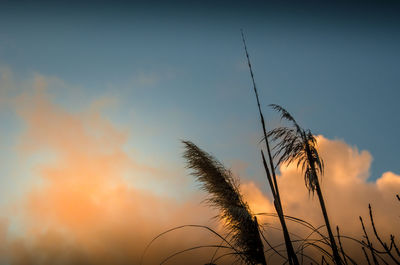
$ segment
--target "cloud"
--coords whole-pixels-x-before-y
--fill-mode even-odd
[[[137,264],[146,244],[157,234],[177,225],[188,224],[208,224],[214,213],[198,202],[196,195],[184,202],[165,196],[160,196],[150,190],[143,190],[133,187],[125,176],[128,175],[143,181],[160,179],[160,175],[169,175],[163,169],[139,163],[123,150],[128,137],[127,132],[116,127],[101,114],[102,102],[93,102],[86,110],[71,112],[54,103],[47,91],[46,77],[37,76],[33,83],[33,89],[25,91],[15,100],[17,112],[24,122],[24,130],[20,137],[18,149],[22,157],[41,154],[47,157],[34,167],[34,172],[38,180],[31,186],[18,204],[19,226],[17,235],[0,242],[8,242],[0,247],[9,264]],[[192,229],[190,238],[186,236],[188,232],[178,232],[162,240],[152,248],[146,258],[147,264],[157,263],[177,249],[209,242],[209,234]],[[0,239],[6,239],[7,224],[0,224]],[[186,264],[190,257],[176,259]],[[180,180],[182,190],[186,181]],[[175,239],[178,234],[180,239]]]

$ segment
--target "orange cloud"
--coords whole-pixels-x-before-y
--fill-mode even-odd
[[[9,239],[7,243],[0,247],[11,264],[137,264],[146,244],[157,234],[177,225],[188,224],[208,224],[213,213],[197,201],[180,202],[171,198],[157,195],[149,190],[140,190],[133,187],[124,176],[136,174],[139,181],[143,176],[157,180],[162,174],[167,175],[162,169],[138,163],[123,150],[127,140],[127,133],[117,128],[102,116],[97,102],[82,112],[72,113],[53,103],[46,90],[47,83],[45,77],[37,77],[35,81],[35,90],[23,93],[17,100],[17,112],[24,121],[25,129],[20,141],[19,150],[24,156],[32,154],[44,154],[51,157],[34,167],[39,181],[33,186],[22,200],[19,210],[23,234],[18,238]],[[157,263],[178,249],[209,242],[210,234],[188,230],[192,237],[187,237],[184,232],[178,232],[162,240],[152,248],[146,258],[146,264]],[[5,239],[4,230],[2,225],[0,229],[0,239]],[[176,260],[186,264],[190,256]]]

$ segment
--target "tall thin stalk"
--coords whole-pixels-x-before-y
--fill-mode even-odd
[[[269,167],[265,159],[265,157],[262,151],[261,152],[263,163],[271,190],[274,198],[274,206],[277,212],[281,225],[285,241],[289,264],[292,265],[298,265],[299,263],[293,247],[285,220],[277,183],[275,169],[272,157],[268,140],[266,127],[265,122],[261,108],[257,89],[251,64],[243,31],[241,31],[242,39],[246,55],[248,65],[252,81],[254,93],[255,93],[258,109],[262,127],[263,132],[265,139],[266,146],[269,162]]]

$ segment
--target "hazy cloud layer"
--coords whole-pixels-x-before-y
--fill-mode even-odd
[[[180,202],[168,197],[161,197],[150,190],[141,190],[134,188],[124,176],[129,175],[146,181],[150,178],[172,177],[162,169],[138,163],[123,150],[127,137],[127,133],[117,128],[101,115],[100,108],[102,102],[95,102],[84,111],[72,113],[53,103],[46,90],[47,83],[45,78],[38,76],[34,82],[34,88],[25,92],[16,99],[17,112],[24,122],[25,129],[20,139],[18,148],[22,156],[41,154],[48,158],[34,167],[34,172],[38,179],[21,200],[15,212],[19,214],[21,225],[18,229],[20,236],[6,239],[7,224],[2,222],[0,228],[1,250],[4,258],[13,264],[137,264],[145,246],[155,235],[177,225],[188,224],[207,224],[213,214],[196,200]],[[188,237],[181,233],[175,233],[173,237],[167,237],[150,249],[146,259],[150,264],[161,260],[175,250],[209,241],[210,235],[191,229],[190,234],[195,236]],[[179,181],[185,185],[184,180]]]
[[[11,217],[0,219],[0,253],[4,264],[137,264],[146,244],[157,234],[173,226],[185,224],[207,224],[220,229],[211,219],[216,213],[200,203],[203,197],[195,194],[185,202],[156,194],[150,190],[142,190],[131,186],[125,175],[145,181],[149,178],[156,180],[166,176],[173,178],[165,169],[139,163],[123,150],[129,136],[126,131],[117,127],[102,115],[101,106],[107,103],[102,100],[94,102],[84,110],[71,112],[54,103],[47,90],[48,79],[38,75],[32,84],[24,84],[28,88],[12,102],[24,124],[23,131],[19,138],[18,149],[23,157],[40,154],[47,157],[34,167],[34,174],[37,179],[13,209],[19,224],[16,233],[9,233],[14,221]],[[388,171],[374,182],[368,182],[372,156],[366,151],[360,151],[340,140],[330,140],[318,135],[320,153],[325,160],[326,170],[321,183],[332,223],[341,227],[343,233],[360,238],[361,234],[358,216],[368,217],[368,203],[372,204],[376,217],[377,226],[384,235],[395,231],[398,226],[400,204],[393,196],[400,191],[400,176]],[[300,172],[293,166],[280,168],[279,185],[286,214],[298,217],[313,223],[316,227],[323,223],[317,199],[307,192]],[[147,265],[157,263],[174,251],[211,242],[218,242],[210,234],[199,229],[188,229],[168,236],[157,242],[149,251],[145,259]],[[254,212],[274,212],[270,198],[253,183],[249,182],[242,185],[242,189]],[[210,252],[197,252],[174,260],[171,264],[187,264],[190,259],[204,264],[209,260]],[[280,227],[273,217],[263,217],[267,229],[266,236],[276,243],[281,240],[280,232],[273,232],[272,227]],[[9,79],[7,91],[12,91],[15,86]],[[292,231],[302,233],[297,226],[291,226]],[[175,176],[175,182],[184,181]],[[10,78],[10,72],[2,78]],[[239,169],[247,165],[241,163]],[[182,184],[182,191],[187,187]]]

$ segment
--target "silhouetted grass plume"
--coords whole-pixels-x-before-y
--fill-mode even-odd
[[[197,181],[201,183],[203,189],[209,193],[208,203],[220,210],[220,218],[228,229],[236,246],[241,250],[248,264],[266,264],[263,249],[263,245],[260,236],[257,221],[250,211],[249,207],[240,194],[238,181],[233,177],[232,172],[228,170],[218,161],[210,155],[202,150],[190,141],[183,141],[185,148],[184,157],[187,162],[187,167],[193,170],[192,175],[195,176]]]
[[[319,155],[316,147],[317,143],[315,138],[311,131],[302,129],[290,113],[282,107],[278,105],[272,104],[270,106],[281,114],[281,118],[287,120],[292,124],[292,128],[286,127],[279,127],[272,130],[268,133],[267,137],[271,137],[273,141],[277,142],[274,148],[275,152],[274,157],[279,159],[277,165],[284,163],[291,163],[297,160],[297,166],[301,166],[304,173],[304,177],[306,186],[311,193],[317,192],[318,197],[329,237],[334,261],[336,265],[342,264],[343,262],[339,254],[336,242],[333,235],[327,211],[322,193],[319,182],[319,176],[323,175],[324,164],[322,159]]]

